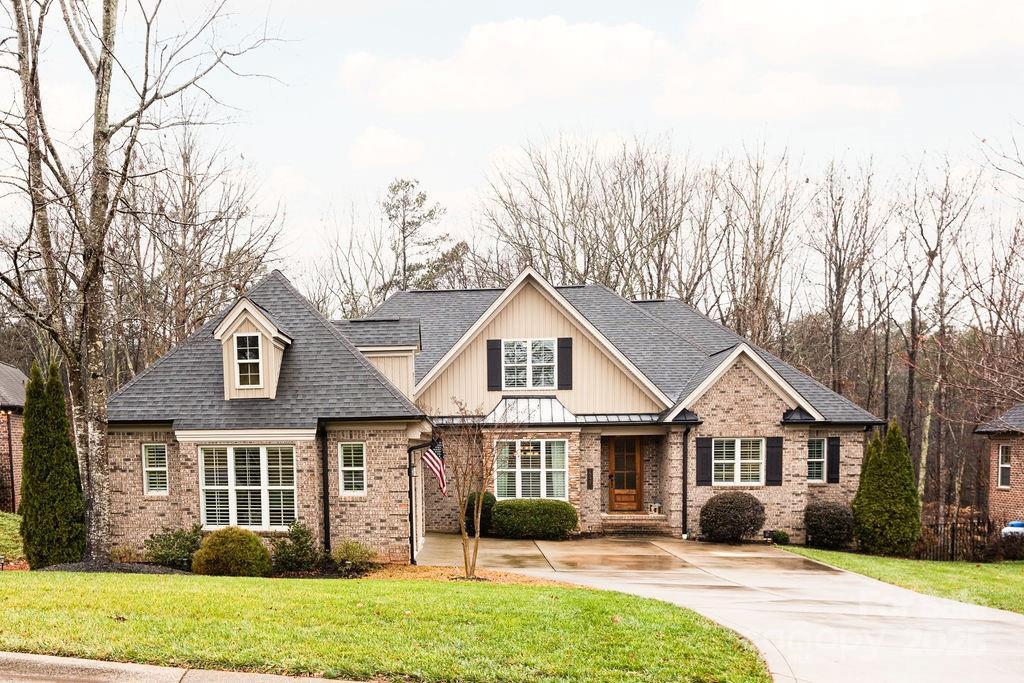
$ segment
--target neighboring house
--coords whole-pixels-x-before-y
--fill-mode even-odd
[[[1001,523],[1024,519],[1024,403],[1013,407],[1001,415],[979,426],[975,431],[987,437],[989,457],[988,515],[994,522]]]
[[[22,371],[11,365],[0,363],[0,511],[15,513],[20,502],[21,487],[23,416],[27,378]]]
[[[455,530],[458,510],[419,469],[419,452],[406,449],[443,434],[465,405],[486,424],[518,423],[516,441],[502,444],[493,490],[499,498],[534,497],[567,500],[579,510],[581,532],[647,531],[672,534],[697,533],[699,509],[712,494],[727,490],[747,490],[766,503],[767,525],[803,539],[803,510],[811,499],[851,500],[858,483],[866,432],[880,421],[841,396],[677,300],[629,302],[603,286],[554,287],[529,268],[505,289],[400,292],[364,319],[328,323],[276,270],[179,346],[112,396],[109,404],[114,544],[138,544],[153,531],[201,522],[207,529],[236,523],[268,534],[281,531],[298,518],[330,544],[349,537],[374,545],[388,559],[405,562],[428,530]]]

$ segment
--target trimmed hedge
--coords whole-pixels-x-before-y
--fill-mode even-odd
[[[489,492],[485,492],[483,498],[483,503],[481,511],[481,536],[489,535],[492,525],[493,510],[497,501],[494,495]],[[474,508],[476,497],[476,493],[470,493],[467,498],[465,517],[465,524],[467,532],[470,536],[475,535],[474,514]]]
[[[492,515],[492,531],[494,535],[507,538],[546,540],[560,540],[566,538],[578,525],[578,517],[575,508],[566,501],[538,499],[501,500],[495,504]]]
[[[849,546],[854,541],[854,517],[851,509],[847,504],[836,502],[810,502],[805,509],[805,525],[807,536],[807,545],[811,547],[830,549],[841,549]]]
[[[856,537],[862,549],[870,554],[908,556],[921,534],[920,509],[912,461],[907,444],[897,424],[893,420],[884,438],[876,437],[869,448],[853,507]]]
[[[738,491],[719,493],[711,497],[701,508],[699,519],[701,535],[707,540],[714,542],[739,542],[745,537],[752,536],[763,528],[765,520],[764,506],[756,497],[749,493]]]
[[[211,533],[204,538],[199,549],[194,555],[192,569],[195,574],[226,576],[269,576],[271,572],[271,560],[270,553],[256,534],[251,531],[237,527],[227,527]]]
[[[186,571],[191,571],[194,555],[201,546],[202,536],[200,524],[195,524],[190,529],[168,530],[149,536],[143,543],[147,560],[156,564]]]

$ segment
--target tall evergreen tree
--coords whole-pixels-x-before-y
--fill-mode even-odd
[[[26,392],[24,415],[22,496],[19,511],[22,517],[20,530],[28,563],[34,569],[52,565],[81,561],[85,550],[84,498],[65,405],[64,390],[56,364],[50,364],[48,377],[45,381],[37,364],[33,364]]]
[[[856,535],[861,548],[869,553],[885,555],[908,555],[920,536],[921,525],[919,501],[909,448],[898,426],[893,421],[884,438],[876,438],[868,448],[858,490],[853,503]]]

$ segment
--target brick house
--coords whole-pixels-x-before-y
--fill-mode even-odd
[[[371,544],[390,560],[409,561],[424,541],[424,532],[455,530],[458,510],[421,469],[418,445],[443,436],[467,405],[484,425],[516,422],[516,439],[500,443],[493,489],[498,498],[533,497],[566,500],[578,508],[581,532],[648,531],[678,536],[696,532],[700,507],[711,495],[726,490],[747,490],[765,502],[768,528],[786,530],[798,541],[803,538],[803,509],[812,499],[851,500],[857,486],[867,431],[880,421],[806,375],[676,300],[630,302],[601,285],[554,287],[529,268],[506,288],[399,292],[364,319],[328,322],[276,270],[182,344],[111,396],[109,408],[113,486],[111,543],[136,545],[161,527],[242,525],[267,534],[278,533],[296,518],[314,528],[326,545],[348,537]]]
[[[21,488],[23,416],[27,378],[22,371],[15,367],[4,363],[0,363],[0,511],[15,512],[20,502]]]
[[[1019,404],[997,417],[979,426],[975,431],[987,437],[989,471],[988,472],[988,516],[994,521],[1000,523],[1024,519],[1024,475],[1021,470],[1024,466],[1024,404]]]

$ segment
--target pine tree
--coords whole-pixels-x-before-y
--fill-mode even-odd
[[[84,502],[75,451],[72,441],[65,407],[64,390],[56,364],[51,364],[45,382],[38,365],[33,364],[26,392],[24,415],[22,496],[19,511],[22,517],[20,529],[28,562],[32,569],[53,565],[80,561],[85,551]]]
[[[912,462],[907,444],[897,425],[893,421],[884,438],[877,437],[868,448],[858,490],[853,505],[857,538],[861,548],[869,553],[885,555],[908,555],[921,534],[920,509]]]

